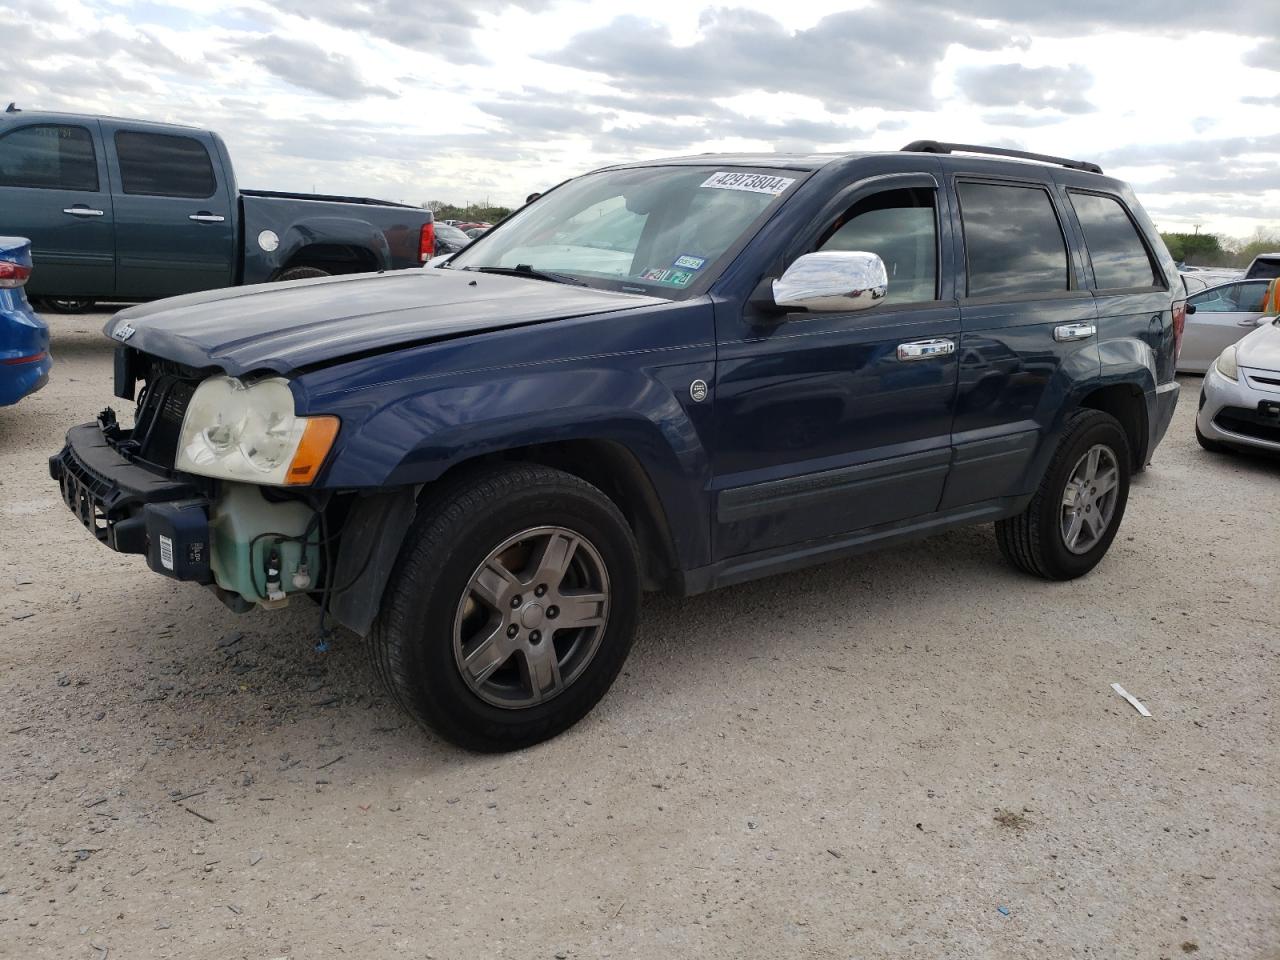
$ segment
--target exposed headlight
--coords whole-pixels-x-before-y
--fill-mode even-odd
[[[1215,362],[1215,367],[1220,374],[1233,381],[1238,381],[1238,370],[1236,356],[1238,348],[1234,345],[1230,345],[1222,352]]]
[[[176,466],[178,470],[216,478],[268,485],[309,484],[317,474],[337,434],[339,422],[335,416],[297,417],[287,379],[271,378],[248,385],[233,377],[213,377],[200,383],[187,408],[180,437]]]

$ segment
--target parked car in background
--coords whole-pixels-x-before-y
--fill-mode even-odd
[[[478,238],[492,228],[488,226],[477,226],[469,229],[463,232],[470,238],[474,239]]]
[[[1182,349],[1179,355],[1178,371],[1188,373],[1204,373],[1228,345],[1235,343],[1256,328],[1264,318],[1263,307],[1270,280],[1245,280],[1220,284],[1190,296],[1187,301],[1187,313]]]
[[[1101,562],[1122,523],[1132,474],[1150,462],[1178,403],[1175,370],[1185,295],[1166,247],[1129,187],[1087,162],[923,140],[891,153],[839,155],[707,155],[610,167],[561,184],[435,268],[243,292],[206,293],[123,311],[105,329],[117,343],[115,394],[138,405],[131,424],[110,409],[71,431],[49,468],[73,514],[113,550],[144,555],[155,573],[212,587],[233,610],[280,606],[301,593],[319,598],[328,615],[368,639],[372,660],[391,697],[420,722],[468,748],[503,751],[558,734],[591,710],[623,667],[645,589],[691,595],[975,523],[994,523],[999,550],[1020,571],[1055,581],[1083,576]]]
[[[1246,279],[1271,279],[1280,278],[1280,252],[1258,255],[1247,269],[1244,275]]]
[[[49,327],[35,315],[25,295],[24,288],[32,274],[33,266],[29,242],[24,238],[0,236],[0,406],[11,405],[46,385],[51,367]]]
[[[1211,365],[1203,380],[1196,423],[1196,436],[1202,447],[1213,452],[1221,452],[1229,448],[1248,448],[1280,453],[1280,322],[1274,317],[1269,317],[1237,343],[1227,346]]]
[[[1184,267],[1181,271],[1181,276],[1188,294],[1194,294],[1213,286],[1235,280],[1242,279],[1245,271],[1234,269]]]
[[[440,223],[435,226],[435,256],[457,253],[463,249],[471,243],[471,239],[458,227]]]
[[[368,199],[238,189],[229,153],[218,134],[196,128],[104,117],[21,111],[12,109],[0,115],[0,234],[28,236],[38,268],[27,293],[63,310],[87,309],[97,300],[141,301],[221,287],[418,266],[434,253],[434,227],[430,210]]]

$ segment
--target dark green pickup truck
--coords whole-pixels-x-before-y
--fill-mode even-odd
[[[225,144],[217,134],[194,128],[114,118],[17,110],[12,104],[0,117],[0,234],[30,238],[35,266],[27,291],[64,310],[86,309],[96,300],[142,301],[233,285],[418,266],[435,253],[433,216],[429,210],[370,199],[239,190]]]

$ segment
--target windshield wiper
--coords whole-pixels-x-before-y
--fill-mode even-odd
[[[584,281],[565,274],[534,269],[530,264],[519,264],[514,267],[496,266],[466,266],[461,270],[503,275],[527,277],[533,279],[582,286],[588,286]]]

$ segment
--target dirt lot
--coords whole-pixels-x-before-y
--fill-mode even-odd
[[[1040,584],[1003,566],[988,528],[688,600],[650,599],[627,672],[588,720],[554,742],[508,757],[469,756],[426,737],[381,698],[354,636],[317,651],[313,606],[236,617],[200,588],[176,585],[97,545],[62,506],[45,468],[65,429],[110,404],[110,346],[98,333],[102,317],[55,318],[56,382],[0,416],[0,796],[6,834],[0,857],[0,956],[28,958],[462,958],[614,957],[1259,958],[1280,958],[1280,731],[1275,708],[1280,652],[1280,463],[1203,454],[1191,435],[1198,381],[1189,377],[1171,434],[1134,488],[1120,537],[1100,569],[1075,584]],[[1118,680],[1155,714],[1145,720],[1109,688]]]

